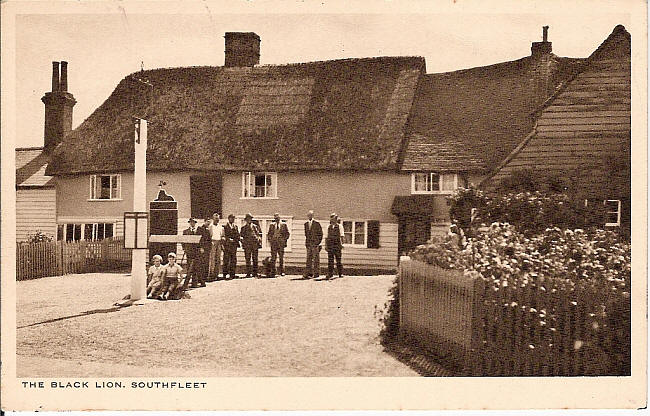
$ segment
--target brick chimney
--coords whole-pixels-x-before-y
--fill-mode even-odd
[[[252,32],[225,32],[225,67],[252,67],[260,63],[260,37],[256,34]]]
[[[550,54],[552,51],[552,43],[548,41],[548,30],[549,26],[543,26],[543,38],[542,42],[532,42],[531,51],[531,55],[535,57],[546,54]]]
[[[72,110],[76,102],[72,94],[67,91],[68,86],[67,77],[67,62],[62,61],[60,62],[52,62],[52,91],[45,93],[41,100],[45,105],[44,147],[45,152],[49,153],[62,141],[64,136],[72,130]]]
[[[533,67],[532,72],[532,86],[534,93],[532,97],[533,102],[532,105],[536,107],[540,105],[554,92],[556,84],[555,77],[557,73],[557,61],[555,57],[552,53],[552,43],[548,41],[548,26],[543,26],[542,42],[533,42],[531,49],[532,55],[531,55]]]

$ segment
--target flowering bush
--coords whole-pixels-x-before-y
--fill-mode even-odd
[[[35,233],[31,235],[28,236],[28,241],[29,243],[33,243],[48,242],[53,241],[52,237],[51,237],[39,230]]]
[[[474,236],[481,221],[481,216],[485,216],[486,208],[490,199],[483,191],[472,187],[468,188],[458,188],[452,195],[448,197],[448,201],[450,208],[450,217],[453,221],[462,231],[465,236],[470,237]]]
[[[473,188],[465,189],[461,188],[449,197],[450,217],[462,230],[467,237],[473,237],[476,233],[476,229],[482,224],[488,224],[496,222],[514,224],[520,232],[529,235],[539,234],[549,227],[589,229],[602,228],[606,221],[606,209],[603,204],[593,203],[586,204],[583,199],[575,200],[563,193],[545,193],[537,191],[514,192],[488,195],[481,191]]]
[[[630,274],[630,244],[619,240],[617,233],[603,230],[585,231],[580,229],[572,230],[562,230],[557,227],[547,228],[543,234],[528,236],[517,231],[515,227],[509,224],[494,223],[482,233],[468,240],[463,248],[458,245],[458,237],[450,233],[443,237],[435,237],[427,244],[418,246],[412,254],[412,258],[447,269],[458,269],[476,272],[486,279],[499,279],[506,276],[516,280],[538,277],[544,277],[565,279],[575,282],[582,280],[597,282],[606,282],[610,287],[627,290]]]

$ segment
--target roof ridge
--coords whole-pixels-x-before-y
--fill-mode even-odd
[[[500,62],[487,65],[460,69],[451,71],[439,72],[435,72],[424,74],[427,75],[439,75],[456,74],[461,73],[468,72],[480,69],[489,69],[497,66],[519,62],[533,58],[532,56],[526,56],[521,58],[513,60]]]
[[[364,57],[340,58],[336,59],[324,60],[311,61],[291,63],[279,64],[267,64],[257,65],[253,68],[262,67],[275,67],[298,66],[316,64],[330,63],[349,62],[361,62],[385,60],[413,60],[415,59],[422,60],[426,59],[424,57],[417,55],[391,56]]]
[[[459,74],[472,71],[479,70],[488,70],[499,66],[516,63],[522,62],[530,60],[530,61],[540,59],[529,55],[521,58],[507,61],[499,62],[487,65],[473,67],[460,69],[451,71],[439,72],[435,72],[424,74],[427,75],[444,75]],[[566,57],[562,57],[557,55],[553,53],[549,53],[550,56],[554,58],[567,60],[582,61],[586,60],[588,58]]]
[[[284,68],[297,67],[321,64],[334,63],[361,62],[384,61],[391,60],[395,61],[399,60],[403,61],[412,60],[416,60],[424,62],[425,57],[417,55],[405,55],[403,56],[387,56],[365,57],[357,57],[310,61],[302,62],[294,62],[278,64],[259,64],[252,67],[245,66],[243,67],[228,67],[221,65],[197,65],[153,68],[149,69],[135,71],[126,75],[124,78],[132,77],[141,74],[145,75],[152,72],[169,70],[200,69],[229,70],[237,69],[248,70],[259,68]]]

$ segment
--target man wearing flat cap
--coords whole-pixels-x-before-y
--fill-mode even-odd
[[[231,214],[228,217],[228,221],[225,226],[224,224],[222,237],[223,241],[224,259],[223,258],[224,267],[223,274],[225,279],[228,274],[230,275],[230,279],[236,279],[236,265],[237,259],[236,255],[237,249],[240,245],[240,235],[236,224],[234,223],[235,215]]]
[[[187,272],[183,287],[185,289],[186,289],[191,280],[192,284],[191,287],[206,286],[199,266],[200,259],[199,256],[199,248],[198,244],[188,243],[183,243],[182,246],[187,259]],[[197,226],[196,227],[197,221],[193,218],[188,219],[189,227],[183,231],[183,235],[200,235]]]
[[[328,253],[328,270],[327,279],[333,278],[334,266],[334,262],[336,259],[338,276],[342,278],[343,272],[342,260],[341,260],[344,235],[343,227],[338,223],[338,217],[334,212],[330,216],[330,223],[327,229],[326,246],[326,250]]]
[[[245,277],[258,277],[258,251],[261,247],[262,235],[259,226],[253,222],[253,214],[247,213],[245,217],[245,223],[242,227],[240,233],[245,256],[247,276]]]

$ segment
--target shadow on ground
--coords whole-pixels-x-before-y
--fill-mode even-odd
[[[132,305],[132,302],[123,304],[117,305],[112,307],[104,309],[97,309],[86,311],[76,314],[62,317],[54,318],[30,324],[17,327],[17,329],[20,329],[39,325],[46,324],[69,319],[86,316],[94,314],[107,313],[116,312],[124,308]]]
[[[443,359],[439,357],[434,357],[427,351],[415,344],[396,341],[394,341],[384,346],[384,351],[391,355],[399,361],[408,366],[422,376],[429,377],[440,377],[461,376],[461,370],[450,365],[442,365]]]

